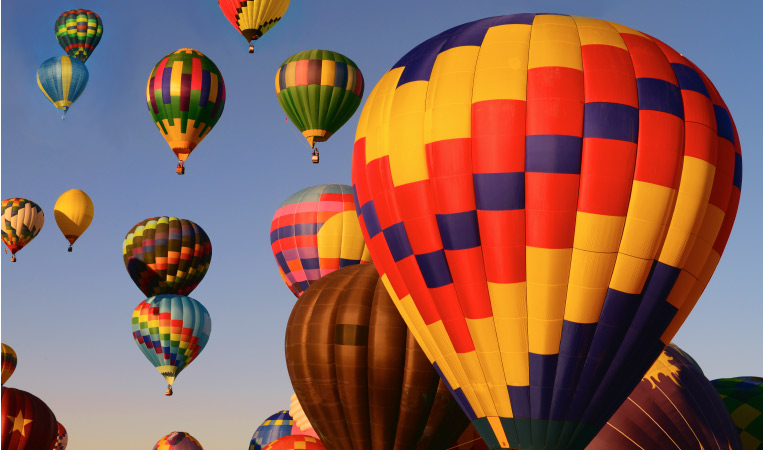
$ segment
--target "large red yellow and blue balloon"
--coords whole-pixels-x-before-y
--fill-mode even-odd
[[[2,385],[4,385],[14,372],[17,365],[17,356],[13,348],[6,344],[2,343],[1,346],[1,356],[0,360],[1,370],[1,375]]]
[[[89,73],[84,63],[68,56],[60,56],[48,59],[41,64],[37,71],[37,80],[38,86],[47,99],[57,108],[63,111],[62,120],[68,110],[84,91],[89,79]]]
[[[103,31],[103,25],[100,16],[92,11],[85,9],[74,9],[62,13],[56,21],[55,28],[56,37],[60,45],[69,56],[77,59],[84,63],[89,58],[102,37]]]
[[[61,195],[57,200],[54,207],[54,217],[59,228],[69,243],[68,251],[72,252],[72,246],[76,240],[80,237],[89,226],[94,216],[94,209],[92,201],[88,195],[83,191],[78,189],[70,189]]]
[[[160,439],[154,447],[153,450],[203,450],[202,446],[198,440],[186,432],[173,432]]]
[[[249,43],[249,53],[254,53],[254,48],[252,41],[258,39],[269,30],[282,18],[289,6],[290,0],[218,0],[218,4],[226,18],[244,37]]]
[[[326,448],[320,440],[312,436],[296,435],[289,435],[272,442],[263,448],[263,450],[326,450]]]
[[[627,397],[678,330],[704,290],[723,252],[737,212],[742,178],[741,150],[731,115],[715,87],[694,64],[659,40],[619,24],[583,17],[551,14],[519,14],[482,19],[447,30],[411,50],[382,77],[366,101],[357,127],[352,174],[361,227],[373,260],[405,321],[490,448],[559,449],[584,447]]]
[[[12,198],[3,200],[0,209],[0,216],[2,216],[2,221],[0,224],[0,235],[3,241],[12,255],[11,261],[15,262],[16,258],[15,254],[29,243],[41,230],[44,224],[44,214],[41,208],[33,201],[22,198]]]
[[[226,93],[222,75],[213,61],[197,50],[185,47],[163,57],[152,70],[147,83],[146,92],[148,109],[157,127],[178,159],[176,173],[184,174],[184,163],[190,154],[208,134],[218,121],[224,109]]]
[[[42,400],[28,392],[13,388],[7,388],[2,386],[2,406],[0,412],[0,419],[2,419],[2,432],[0,436],[0,445],[3,450],[49,450],[57,435],[57,421],[55,415]]]
[[[350,186],[334,184],[328,184],[305,188],[287,198],[275,213],[271,225],[270,237],[272,250],[279,268],[280,275],[291,291],[299,297],[309,285],[323,276],[345,266],[372,262],[363,240],[354,206],[354,197]]]

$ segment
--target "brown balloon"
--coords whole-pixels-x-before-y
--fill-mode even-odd
[[[372,264],[348,266],[323,277],[308,288],[295,304],[286,329],[286,361],[292,385],[307,417],[328,450],[363,450],[442,450],[450,447],[464,430],[469,422],[404,323]]]
[[[42,450],[50,448],[57,435],[57,421],[53,413],[44,402],[35,396],[25,391],[13,388],[2,387],[2,405],[1,412],[3,421],[1,442],[3,450]]]

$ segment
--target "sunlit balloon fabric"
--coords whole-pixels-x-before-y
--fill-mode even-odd
[[[688,450],[741,450],[742,446],[731,418],[720,397],[695,361],[674,344],[670,344],[646,373],[638,385],[589,445],[586,450]]]
[[[134,310],[132,316],[132,331],[135,342],[146,357],[164,377],[170,387],[182,370],[195,360],[208,342],[211,331],[211,318],[206,308],[195,299],[180,295],[160,295],[143,300]]]
[[[275,87],[279,102],[291,121],[307,139],[311,147],[317,142],[324,142],[341,127],[355,112],[361,101],[364,89],[363,76],[355,63],[344,55],[328,50],[308,50],[296,54],[287,59],[276,72]]]
[[[318,436],[308,418],[307,418],[295,393],[290,396],[290,404],[289,415],[293,418],[293,422],[291,433],[293,435],[305,435],[312,436],[317,438]]]
[[[364,242],[354,205],[354,197],[350,186],[334,184],[329,184],[305,188],[287,198],[275,213],[271,225],[270,237],[272,250],[279,267],[279,272],[290,290],[298,297],[312,283],[323,276],[341,267],[371,262],[370,256]]]
[[[326,448],[320,440],[314,437],[301,435],[297,436],[289,435],[272,442],[263,448],[263,450],[326,450]]]
[[[38,86],[47,99],[57,108],[64,111],[64,115],[71,106],[80,96],[83,93],[89,78],[89,74],[85,64],[78,60],[67,56],[60,56],[51,58],[43,62],[39,67],[37,71],[37,80]]]
[[[2,407],[0,413],[0,419],[2,423],[1,446],[2,450],[42,450],[49,449],[57,434],[57,421],[55,415],[42,400],[26,391],[7,387],[2,386]]]
[[[103,25],[100,16],[92,11],[85,9],[74,9],[62,13],[56,21],[55,26],[56,37],[60,45],[69,56],[77,59],[84,63],[90,56],[102,37],[103,31]]]
[[[57,424],[57,434],[50,448],[52,450],[65,450],[68,444],[68,433],[64,426],[59,422]]]
[[[179,160],[178,173],[182,174],[183,163],[194,149],[208,134],[218,121],[223,111],[226,97],[224,81],[220,72],[212,60],[195,49],[183,48],[167,55],[158,62],[151,72],[146,89],[148,109],[159,130]]]
[[[147,297],[162,294],[171,294],[188,295],[201,282],[209,267],[212,255],[212,247],[208,236],[200,226],[189,220],[163,216],[146,219],[133,226],[127,234],[123,242],[123,259],[128,272],[135,283]]]
[[[69,250],[70,252],[74,243],[90,225],[94,216],[94,207],[91,199],[84,191],[77,189],[70,189],[61,195],[57,200],[54,207],[54,216],[57,224],[64,236],[69,242]]]
[[[291,430],[294,422],[288,411],[282,410],[268,417],[255,431],[250,441],[249,450],[260,450],[268,444],[284,436],[291,435]]]
[[[15,370],[17,363],[17,356],[13,348],[3,343],[1,345],[2,350],[1,355],[1,370],[2,384],[4,385],[8,380]]]
[[[713,380],[712,383],[722,399],[731,416],[739,434],[743,450],[763,450],[763,377],[738,377]]]
[[[729,237],[738,206],[743,172],[739,141],[727,107],[708,78],[687,59],[658,40],[621,25],[583,17],[548,14],[519,14],[483,19],[452,28],[414,48],[383,76],[366,101],[357,128],[352,174],[360,222],[370,253],[401,313],[490,448],[563,449],[584,447],[640,380],[683,323],[709,281]]]
[[[44,224],[44,214],[41,208],[33,201],[22,198],[10,198],[2,201],[2,205],[0,209],[0,214],[2,217],[2,223],[0,223],[0,235],[3,241],[12,255],[11,262],[16,260],[15,254],[30,242],[40,231]]]
[[[203,448],[197,439],[185,432],[172,432],[158,441],[152,450],[203,450]]]
[[[258,39],[269,30],[281,19],[287,10],[290,2],[289,0],[218,0],[218,4],[225,16],[236,29],[245,37],[250,44],[249,52],[253,53],[253,47],[250,41]]]

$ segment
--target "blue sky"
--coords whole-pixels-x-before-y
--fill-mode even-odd
[[[277,410],[287,409],[292,391],[283,357],[284,328],[295,299],[280,279],[269,244],[271,216],[285,198],[304,187],[327,183],[350,184],[351,153],[359,111],[329,142],[321,145],[321,164],[311,165],[307,143],[285,118],[274,93],[274,76],[281,62],[296,52],[313,48],[333,49],[353,59],[366,77],[366,97],[375,83],[399,58],[418,43],[452,26],[488,16],[525,12],[554,12],[584,15],[617,22],[658,37],[697,64],[716,85],[734,117],[741,140],[744,163],[742,197],[734,230],[715,276],[674,342],[696,359],[709,378],[763,374],[763,297],[760,286],[763,246],[759,224],[763,221],[762,130],[760,75],[763,69],[759,19],[763,9],[758,1],[737,2],[656,0],[624,1],[391,0],[385,2],[333,0],[322,2],[294,0],[282,21],[257,43],[254,56],[247,53],[247,43],[225,18],[214,0],[134,2],[41,0],[36,2],[7,1],[1,6],[0,184],[2,198],[20,196],[38,202],[48,221],[39,236],[10,263],[10,255],[1,255],[2,340],[16,350],[20,363],[8,385],[29,391],[46,401],[70,433],[71,449],[150,449],[160,437],[176,429],[190,432],[209,449],[245,448],[258,423]],[[120,250],[125,233],[137,222],[156,215],[172,215],[197,221],[212,238],[213,256],[208,275],[191,295],[207,307],[213,320],[211,340],[199,358],[178,377],[173,398],[163,397],[164,381],[136,347],[130,332],[131,311],[144,297],[126,273]],[[183,47],[196,48],[214,61],[224,76],[228,97],[220,122],[188,159],[185,176],[174,175],[175,157],[154,125],[145,104],[145,85],[151,69],[164,55]],[[62,54],[52,28],[59,14],[70,8],[89,8],[103,16],[104,36],[88,63],[89,85],[64,119],[36,87],[35,72],[41,61]],[[86,191],[96,205],[94,222],[70,254],[53,218],[53,205],[60,194],[73,187]]]

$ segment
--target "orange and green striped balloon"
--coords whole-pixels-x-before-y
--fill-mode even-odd
[[[40,206],[30,200],[22,198],[11,198],[3,200],[0,212],[2,219],[0,223],[0,234],[3,242],[5,243],[12,255],[11,261],[15,263],[16,259],[15,254],[30,242],[40,231],[44,224],[44,214]]]
[[[103,25],[100,16],[92,11],[85,9],[74,9],[62,13],[56,21],[54,30],[58,41],[60,45],[69,56],[78,59],[84,63],[90,56],[101,39],[103,32]]]

